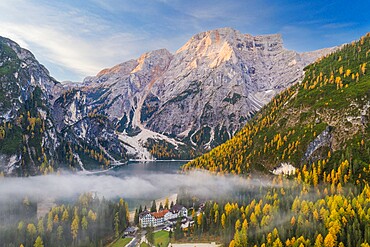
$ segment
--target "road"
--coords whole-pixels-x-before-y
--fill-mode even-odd
[[[135,236],[134,238],[130,243],[125,246],[128,247],[134,247],[138,245],[139,244],[137,239]]]

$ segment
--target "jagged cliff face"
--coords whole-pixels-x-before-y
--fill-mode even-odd
[[[67,101],[55,105],[56,108],[60,109],[58,116],[59,129],[74,125],[90,115],[94,115],[103,116],[105,120],[109,122],[109,127],[105,129],[111,133],[110,136],[114,136],[115,129],[117,135],[125,146],[125,150],[120,150],[117,154],[124,154],[128,152],[131,158],[153,159],[151,155],[144,146],[145,146],[148,137],[153,137],[159,135],[146,129],[141,125],[142,121],[141,108],[144,104],[144,100],[152,98],[158,100],[151,92],[151,87],[167,69],[173,57],[167,50],[163,49],[150,52],[143,55],[138,60],[132,60],[118,65],[110,69],[106,69],[102,71],[95,77],[87,77],[81,85],[68,94]],[[75,132],[86,133],[85,128],[77,128]],[[107,141],[106,149],[110,150],[112,146],[111,141]],[[161,136],[160,140],[168,138],[165,136]],[[115,142],[115,148],[119,145]]]
[[[117,136],[111,123],[106,117],[89,114],[88,105],[79,94],[74,94],[75,90],[67,88],[50,76],[46,68],[40,64],[30,52],[22,48],[14,42],[8,39],[0,37],[0,169],[0,173],[11,174],[16,174],[24,176],[51,172],[59,166],[68,166],[86,168],[94,159],[105,164],[109,164],[125,157],[125,151]]]
[[[303,56],[297,52],[284,49],[282,40],[280,35],[252,36],[227,28],[201,33],[195,36],[176,52],[169,68],[154,86],[154,94],[161,99],[159,109],[146,123],[149,128],[158,132],[162,132],[177,136],[185,136],[189,133],[191,137],[201,131],[210,132],[210,138],[204,142],[214,141],[218,145],[223,140],[220,131],[225,129],[227,138],[243,126],[249,118],[271,99],[274,95],[301,79],[303,74],[303,68],[316,59],[330,50],[320,52],[315,54]]]
[[[34,56],[27,50],[22,48],[14,42],[8,39],[0,37],[0,49],[1,80],[2,84],[1,91],[2,101],[1,99],[0,118],[4,119],[16,117],[21,104],[25,102],[29,98],[31,93],[35,87],[39,87],[43,92],[42,99],[47,103],[52,104],[61,92],[62,87],[56,80],[51,77],[45,67],[38,63]]]
[[[53,103],[59,95],[62,90],[62,86],[50,76],[47,70],[41,65],[37,61],[33,55],[27,50],[23,49],[11,40],[0,37],[0,120],[1,124],[0,131],[0,139],[1,143],[0,152],[0,171],[4,171],[10,173],[15,170],[21,174],[35,173],[39,164],[44,160],[48,160],[55,155],[55,150],[59,144],[52,117],[50,110]],[[23,169],[28,162],[27,169]],[[45,168],[49,165],[46,161]]]
[[[94,111],[106,115],[115,125],[120,137],[132,154],[141,158],[153,158],[149,153],[143,154],[145,149],[151,149],[152,144],[172,140],[174,146],[181,150],[186,146],[201,152],[225,141],[244,125],[249,118],[279,92],[302,79],[304,67],[318,58],[335,50],[335,48],[300,54],[296,52],[285,49],[280,35],[250,36],[229,28],[225,28],[197,34],[193,37],[173,55],[166,50],[158,50],[142,55],[139,59],[130,61],[102,71],[97,76],[86,78],[80,91],[88,104],[88,111]],[[140,137],[133,140],[133,136],[141,135]]]
[[[63,85],[53,79],[45,68],[37,62],[33,55],[10,40],[2,38],[0,44],[0,120],[3,127],[0,131],[0,152],[3,166],[0,171],[8,172],[15,168],[19,171],[28,170],[30,174],[50,171],[59,164],[65,164],[83,168],[101,168],[101,165],[115,164],[128,158],[145,159],[186,159],[194,157],[227,140],[238,130],[264,105],[277,93],[300,80],[303,75],[303,67],[335,49],[328,49],[302,54],[284,49],[280,35],[250,36],[229,28],[225,28],[197,34],[174,54],[164,49],[148,52],[137,59],[128,61],[109,69],[102,70],[98,75],[86,78],[83,83],[76,85]]]
[[[150,88],[167,69],[173,57],[167,50],[163,49],[150,52],[143,55],[138,59],[129,61],[116,66],[110,69],[106,69],[102,71],[95,77],[89,77],[84,80],[85,87],[80,90],[86,98],[86,102],[88,106],[88,110],[93,110],[106,114],[110,120],[116,121],[127,118],[127,123],[123,120],[120,125],[124,129],[139,125],[140,121],[133,116],[138,106],[143,104],[139,101],[147,97],[151,97],[150,92]]]
[[[295,166],[301,170],[309,169],[320,170],[319,174],[330,174],[332,170],[339,169],[344,175],[348,170],[350,174],[359,173],[354,178],[358,184],[362,178],[369,182],[368,168],[370,163],[370,75],[367,68],[370,61],[368,54],[370,49],[370,33],[358,40],[343,46],[335,52],[307,66],[305,76],[302,82],[291,87],[278,95],[247,123],[243,129],[227,142],[217,147],[208,153],[186,164],[183,169],[196,168],[204,168],[213,172],[245,174],[255,170],[277,173],[287,171],[293,171]],[[344,170],[338,165],[345,163],[350,165]]]

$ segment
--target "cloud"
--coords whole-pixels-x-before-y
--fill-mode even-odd
[[[84,38],[93,32],[94,29],[101,30],[104,26],[98,21],[93,21],[91,17],[83,16],[78,10],[68,9],[65,11],[58,11],[54,8],[45,6],[35,7],[35,2],[18,0],[14,4],[0,5],[1,12],[8,14],[0,16],[0,34],[13,39],[21,45],[29,49],[32,47],[32,51],[42,62],[58,64],[63,67],[76,72],[78,75],[96,73],[98,67],[101,67],[101,63],[94,58],[94,48],[99,47],[88,39]]]
[[[288,41],[286,47],[306,51],[326,47],[352,40],[342,40],[335,42],[325,37],[326,34],[335,34],[354,29],[359,33],[359,29],[364,30],[369,27],[363,23],[361,28],[356,22],[351,14],[337,16],[336,8],[343,8],[337,3],[322,4],[319,0],[304,4],[298,1],[287,4],[280,1],[263,0],[237,1],[206,0],[202,1],[161,0],[151,1],[140,0],[136,1],[122,0],[99,0],[77,1],[69,0],[57,1],[35,0],[0,1],[0,35],[9,37],[33,52],[38,59],[51,70],[51,75],[63,80],[68,79],[79,80],[88,75],[94,75],[102,69],[140,56],[142,53],[156,49],[165,48],[173,52],[182,46],[192,36],[199,32],[222,27],[231,27],[242,32],[256,35],[283,31],[283,38]]]
[[[0,3],[0,11],[5,14],[0,16],[0,35],[10,38],[17,42],[23,47],[29,49],[35,54],[38,59],[48,67],[61,67],[63,71],[65,70],[75,74],[80,80],[87,75],[94,75],[102,69],[139,56],[143,52],[162,47],[156,47],[156,45],[164,43],[163,40],[154,41],[149,45],[150,34],[143,31],[138,31],[130,29],[122,30],[119,23],[116,25],[91,11],[83,10],[71,6],[66,4],[57,6],[51,6],[44,4],[37,4],[37,1],[16,0],[14,3]]]
[[[1,22],[0,27],[5,36],[13,36],[18,42],[17,37],[22,37],[21,43],[27,47],[29,46],[38,47],[38,50],[41,57],[53,63],[57,63],[68,68],[75,70],[80,74],[87,73],[91,73],[96,71],[96,68],[100,65],[96,61],[89,59],[92,55],[88,55],[92,52],[93,45],[77,37],[69,36],[64,33],[57,30],[54,30],[48,27],[37,26],[25,24],[14,24]],[[74,49],[78,46],[78,50]]]
[[[175,174],[163,173],[135,175],[123,177],[118,177],[107,175],[92,176],[72,174],[39,176],[19,178],[6,177],[0,180],[0,199],[5,200],[27,197],[40,200],[51,198],[57,199],[74,197],[86,192],[93,192],[108,199],[120,197],[127,199],[154,199],[178,193],[179,189],[185,187],[194,195],[208,198],[209,199],[228,196],[239,190],[255,190],[261,187],[274,186],[270,181],[259,179],[247,179],[236,176],[216,176],[203,171],[194,171],[186,174]]]
[[[330,23],[322,25],[321,28],[326,29],[337,29],[348,28],[353,26],[357,23],[351,22],[347,22],[349,23]]]

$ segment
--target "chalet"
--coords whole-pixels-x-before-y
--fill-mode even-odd
[[[154,218],[149,211],[146,210],[142,212],[139,215],[139,222],[141,226],[141,227],[145,227],[154,226]]]
[[[170,210],[170,212],[174,215],[176,215],[176,218],[181,217],[188,217],[188,212],[186,208],[184,206],[176,204],[176,205],[173,206]]]
[[[151,215],[154,217],[154,222],[153,226],[157,226],[162,225],[165,223],[165,218],[164,216],[170,211],[168,210],[163,210],[161,211],[152,213]]]
[[[183,206],[179,205],[175,205],[169,210],[165,209],[158,212],[156,212],[150,213],[150,212],[146,210],[139,214],[139,222],[140,226],[144,228],[147,227],[152,226],[154,227],[166,224],[167,223],[172,220],[177,220],[175,219],[180,218],[187,217],[187,209]]]

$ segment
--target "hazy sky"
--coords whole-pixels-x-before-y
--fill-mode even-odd
[[[139,56],[143,53],[155,49],[166,48],[173,53],[184,44],[190,37],[199,32],[222,27],[231,27],[244,33],[257,34],[282,33],[286,48],[302,51],[307,51],[337,45],[355,40],[370,31],[370,1],[366,0],[289,0],[148,0],[61,0],[57,1],[43,0],[1,0],[0,5],[0,36],[11,38],[22,46],[31,50],[38,60],[50,70],[52,76],[61,81],[66,80],[81,81],[85,76],[94,75],[102,69]]]

